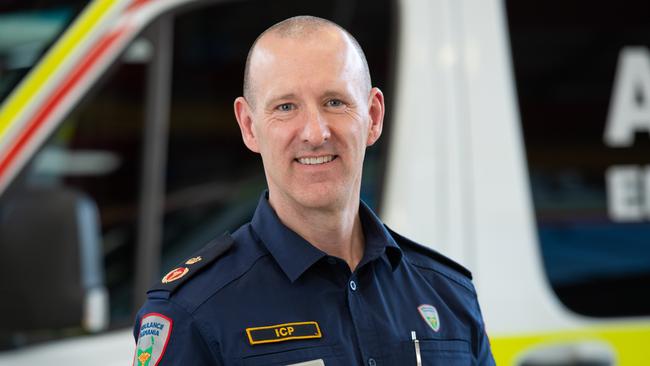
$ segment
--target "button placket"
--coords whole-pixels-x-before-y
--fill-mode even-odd
[[[352,283],[355,283],[354,287],[356,288],[356,279],[348,279],[348,283],[347,300],[352,322],[357,338],[357,346],[361,356],[361,360],[367,361],[370,355],[365,343],[365,338],[369,331],[367,324],[366,314],[364,312],[364,305],[360,296],[356,291],[352,289]]]
[[[363,343],[362,350],[367,366],[375,366],[379,363],[382,363],[381,354],[382,350],[379,345],[379,339],[377,338],[380,334],[372,317],[372,312],[368,311],[370,305],[367,301],[366,296],[369,296],[376,291],[375,284],[376,277],[374,261],[367,264],[362,268],[357,268],[350,281],[355,283],[355,290],[349,291],[350,298],[355,298],[358,308],[354,309],[358,311],[356,321],[359,321],[359,327],[364,330],[361,333],[361,338]]]

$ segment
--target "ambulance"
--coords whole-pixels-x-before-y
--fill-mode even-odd
[[[367,151],[361,197],[394,229],[457,260],[472,271],[497,365],[650,365],[650,3],[644,0],[590,2],[491,0],[356,0],[310,1],[288,0],[75,0],[41,1],[2,1],[0,13],[0,365],[123,365],[133,363],[134,343],[131,327],[146,290],[174,265],[213,238],[248,221],[265,184],[260,158],[244,148],[232,110],[232,101],[240,95],[245,55],[254,38],[269,25],[293,15],[310,14],[333,20],[349,30],[365,48],[374,84],[385,92],[387,103],[386,127],[379,143]]]

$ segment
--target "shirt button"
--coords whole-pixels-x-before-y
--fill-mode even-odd
[[[369,358],[368,361],[368,365],[371,366],[376,366],[376,362],[374,358]]]
[[[349,284],[352,291],[356,291],[357,287],[357,285],[355,281],[354,280],[350,281],[350,284]]]

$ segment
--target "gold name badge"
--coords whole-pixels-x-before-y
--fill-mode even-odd
[[[249,343],[253,345],[286,341],[292,340],[316,338],[322,338],[322,336],[318,323],[314,321],[308,321],[306,322],[298,322],[258,327],[246,328],[246,332],[248,337]]]

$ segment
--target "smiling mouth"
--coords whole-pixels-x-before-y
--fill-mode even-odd
[[[325,156],[311,157],[305,157],[294,159],[299,163],[305,165],[318,165],[328,163],[336,159],[338,157],[335,155],[323,155]]]

